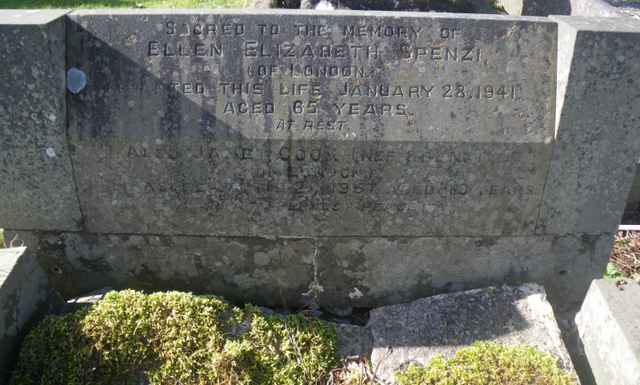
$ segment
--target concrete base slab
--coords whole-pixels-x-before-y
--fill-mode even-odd
[[[521,286],[478,289],[458,293],[446,294],[420,299],[411,303],[382,307],[372,311],[368,325],[373,337],[372,364],[380,377],[389,382],[393,381],[394,373],[411,363],[426,365],[437,355],[452,356],[460,349],[480,340],[488,340],[511,346],[526,344],[557,357],[561,366],[570,372],[574,372],[571,360],[562,340],[551,306],[547,300],[543,287],[533,284],[526,284]]]

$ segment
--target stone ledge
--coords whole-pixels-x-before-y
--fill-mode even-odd
[[[73,298],[104,287],[141,289],[151,291],[171,289],[201,293],[214,293],[234,302],[274,307],[303,307],[302,295],[313,281],[314,265],[317,270],[317,282],[324,288],[318,297],[320,307],[348,306],[355,308],[373,308],[390,304],[408,302],[438,293],[462,291],[482,287],[533,282],[543,284],[553,306],[561,310],[566,307],[577,311],[591,281],[601,275],[610,251],[613,235],[578,234],[520,237],[427,237],[405,238],[383,237],[331,237],[284,239],[147,235],[71,233],[8,231],[8,236],[18,235],[26,244],[39,246],[31,250],[48,273],[51,285],[66,298]],[[312,259],[316,246],[318,250],[317,259]]]
[[[54,21],[70,12],[70,10],[64,9],[35,9],[31,10],[21,9],[9,9],[5,10],[0,10],[0,25],[18,25],[22,26],[27,25],[45,25]]]
[[[17,356],[19,345],[21,338],[31,323],[35,321],[46,310],[51,293],[46,275],[37,262],[35,255],[25,253],[27,247],[16,247],[18,248],[0,249],[0,385],[4,385],[8,379],[12,367]]]
[[[640,385],[640,285],[630,281],[625,284],[617,285],[615,280],[600,279],[593,281],[581,308],[576,318],[576,324],[583,347],[596,381],[598,385]]]

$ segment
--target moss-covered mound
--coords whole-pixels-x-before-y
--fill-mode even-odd
[[[196,296],[185,293],[171,292],[146,295],[135,291],[110,292],[102,301],[90,308],[66,315],[49,317],[36,327],[25,339],[11,385],[59,385],[142,384],[145,380],[158,385],[223,385],[250,384],[279,385],[324,384],[329,371],[338,364],[335,330],[321,321],[297,316],[266,316],[252,307],[236,308],[217,298]]]
[[[435,358],[425,367],[414,365],[410,366],[407,370],[396,374],[399,385],[566,385],[575,385],[575,381],[571,375],[559,367],[556,359],[549,355],[529,346],[509,347],[489,342],[477,342],[473,346],[459,350],[454,358],[448,360],[442,357]]]
[[[268,316],[250,306],[241,309],[230,305],[219,298],[199,296],[176,292],[146,294],[130,290],[110,293],[93,307],[62,316],[50,316],[31,331],[24,341],[11,385],[137,385],[147,383],[161,385],[325,385],[332,370],[331,381],[337,385],[376,385],[375,374],[349,367],[338,368],[337,339],[335,329],[322,321],[301,316]],[[559,368],[554,358],[531,347],[507,347],[493,343],[483,342],[460,350],[453,359],[435,358],[427,367],[413,366],[397,374],[398,385],[575,385],[571,375]]]

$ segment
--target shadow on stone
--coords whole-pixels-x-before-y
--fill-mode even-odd
[[[437,355],[454,356],[456,351],[477,341],[491,341],[510,346],[523,344],[533,346],[556,357],[563,369],[573,372],[573,366],[560,337],[560,331],[556,323],[551,306],[547,301],[544,289],[540,285],[527,284],[514,287],[506,286],[472,290],[458,293],[439,295],[404,304],[388,306],[372,310],[370,320],[367,326],[371,331],[373,339],[372,363],[378,370],[379,375],[388,380],[393,379],[394,372],[405,367],[411,363],[426,365]]]

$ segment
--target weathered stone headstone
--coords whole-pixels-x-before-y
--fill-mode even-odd
[[[25,230],[77,230],[81,219],[66,139],[65,60],[64,11],[26,11],[0,10],[0,116],[0,219],[2,226]]]
[[[311,302],[340,307],[368,307],[411,300],[434,293],[506,282],[543,282],[554,300],[576,304],[605,263],[630,184],[634,158],[625,155],[638,151],[635,79],[640,71],[635,61],[638,25],[626,22],[483,16],[363,12],[320,13],[299,11],[219,12],[129,10],[73,12],[66,19],[67,129],[66,135],[80,209],[70,217],[80,228],[48,227],[35,222],[31,229],[60,231],[21,233],[38,244],[40,257],[57,285],[71,296],[106,286],[188,290],[217,293],[238,301],[252,301],[267,305],[299,305]],[[18,221],[8,220],[8,229],[26,228]],[[48,199],[69,198],[64,194],[45,194]]]
[[[250,236],[422,236],[531,234],[534,229],[553,137],[555,24],[544,21],[426,17],[280,14],[248,15],[171,14],[103,14],[89,12],[72,14],[68,29],[68,64],[87,73],[89,85],[76,95],[69,95],[69,131],[75,151],[80,196],[90,232]]]
[[[229,266],[221,257],[249,259],[249,263],[223,278],[245,290],[255,289],[255,282],[274,275],[275,264],[282,272],[280,280],[304,283],[293,285],[298,291],[317,279],[329,301],[352,301],[364,305],[407,299],[466,276],[479,282],[520,269],[520,263],[491,267],[464,260],[460,266],[434,266],[457,250],[470,257],[526,258],[536,240],[523,238],[534,234],[554,135],[556,25],[543,19],[515,19],[488,17],[344,13],[321,15],[300,13],[216,14],[87,11],[71,14],[68,26],[67,65],[87,74],[87,88],[69,96],[69,132],[87,230],[94,233],[225,236],[216,242],[236,244],[249,252],[224,252],[229,246],[198,250],[207,267],[189,272],[197,283],[212,273],[211,263]],[[263,257],[254,256],[254,243],[272,243],[264,237],[296,237],[304,245],[302,254],[273,249]],[[164,254],[148,245],[141,249],[141,263],[149,263],[146,253]],[[486,251],[501,242],[512,252]],[[166,270],[173,280],[181,276],[175,268]],[[389,272],[382,285],[376,275]],[[295,265],[306,274],[293,274]],[[416,269],[405,277],[403,268]]]

